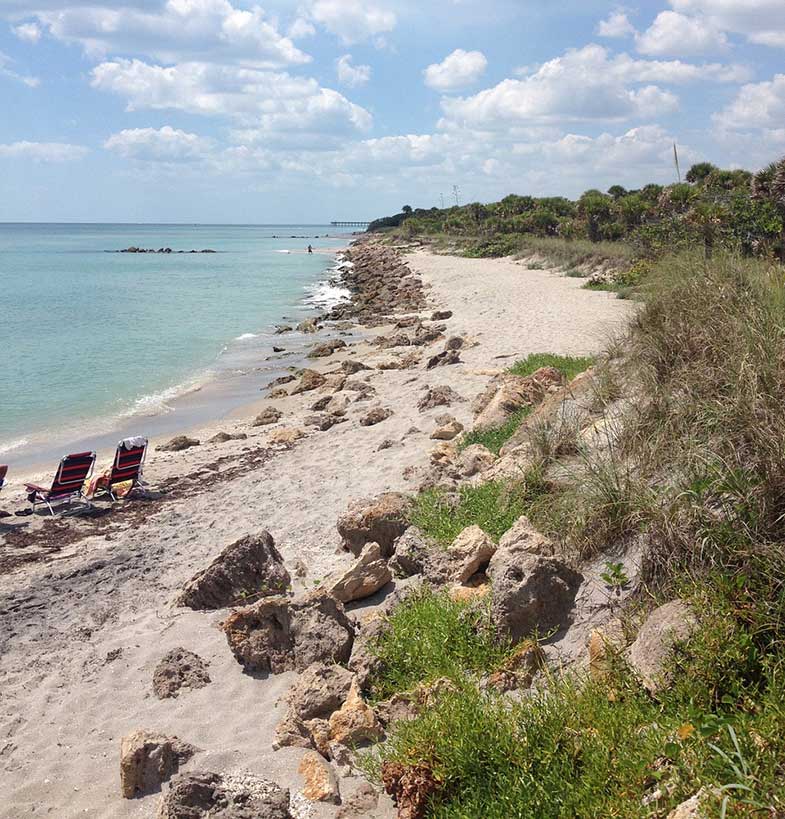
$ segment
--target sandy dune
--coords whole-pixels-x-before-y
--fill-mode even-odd
[[[248,432],[249,440],[202,446],[178,454],[151,453],[147,476],[155,486],[190,474],[179,490],[158,500],[134,503],[97,520],[69,519],[45,543],[41,538],[42,520],[10,518],[15,535],[0,523],[0,551],[43,557],[0,578],[0,818],[33,816],[126,818],[155,816],[158,795],[130,801],[119,798],[118,757],[120,737],[137,727],[174,734],[204,750],[187,767],[254,771],[294,790],[301,786],[296,770],[302,750],[270,751],[273,729],[282,712],[274,705],[292,682],[293,673],[261,680],[242,673],[215,626],[223,616],[172,608],[170,603],[181,584],[237,537],[266,528],[273,534],[291,570],[298,559],[308,568],[302,589],[350,561],[339,549],[335,521],[351,499],[389,490],[412,490],[404,474],[427,466],[434,419],[444,408],[421,413],[415,405],[427,385],[448,384],[468,400],[449,409],[465,424],[471,423],[470,400],[484,388],[491,372],[530,352],[590,353],[601,348],[608,333],[625,322],[634,307],[607,294],[580,290],[581,282],[507,260],[471,260],[416,252],[407,260],[429,286],[432,306],[454,310],[448,332],[478,343],[462,353],[463,364],[442,368],[360,372],[378,392],[370,401],[351,405],[345,422],[324,433],[313,430],[290,450],[266,446],[270,428],[250,428],[249,420],[263,405],[248,408],[248,416],[195,431],[203,441],[219,429]],[[173,700],[158,701],[150,689],[153,668],[164,652],[180,645],[210,661],[211,685]],[[321,392],[273,401],[285,414],[279,426],[297,426]],[[337,353],[318,366],[331,371],[346,357],[375,364],[393,356],[363,343]],[[396,414],[374,427],[360,427],[359,415],[377,402]],[[0,497],[4,509],[23,505],[18,482]],[[383,797],[374,816],[392,816],[390,803]],[[320,805],[310,815],[333,816],[337,808]],[[345,796],[358,781],[341,780]],[[30,545],[22,544],[19,533],[29,535]],[[385,438],[395,444],[378,452]]]

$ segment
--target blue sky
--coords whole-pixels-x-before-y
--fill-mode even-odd
[[[238,0],[0,0],[0,216],[0,220],[51,221],[320,222],[336,218],[370,218],[397,210],[404,203],[430,208],[459,187],[462,201],[489,201],[510,193],[575,196],[586,188],[673,181],[672,142],[677,141],[684,167],[703,158],[724,166],[754,169],[785,153],[785,2],[781,0],[665,0],[623,5],[588,0],[555,2],[516,0],[273,0],[260,4]]]

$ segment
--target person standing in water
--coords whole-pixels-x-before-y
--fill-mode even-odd
[[[308,253],[311,254],[312,254],[313,250],[312,251],[312,247],[309,243],[307,250]]]

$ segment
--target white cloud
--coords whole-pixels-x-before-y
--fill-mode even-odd
[[[611,13],[609,17],[598,24],[597,35],[608,38],[625,38],[635,34],[636,30],[628,18],[627,14],[618,10],[617,12]]]
[[[638,51],[644,54],[660,56],[668,55],[681,56],[693,56],[705,54],[713,54],[728,48],[727,36],[708,19],[701,17],[692,17],[673,11],[662,11],[655,19],[650,28],[636,37]]]
[[[290,26],[287,33],[292,40],[302,39],[316,35],[316,29],[308,20],[298,16]]]
[[[779,129],[785,121],[785,74],[777,74],[769,81],[744,85],[730,104],[714,118],[719,125],[730,130],[745,130],[765,128],[772,129]]]
[[[119,94],[127,99],[128,110],[153,109],[169,109],[204,115],[229,117],[258,134],[270,135],[281,132],[314,131],[323,132],[325,138],[336,134],[367,130],[372,122],[371,115],[334,90],[319,87],[315,80],[278,73],[193,62],[167,67],[148,64],[139,60],[117,60],[100,64],[93,69],[91,83],[94,88]]]
[[[361,0],[313,0],[310,7],[310,15],[313,20],[347,44],[359,42],[393,30],[397,21],[395,13],[390,10],[371,5]]]
[[[338,80],[341,84],[351,87],[358,87],[367,83],[371,77],[371,67],[368,65],[352,65],[352,58],[350,54],[345,54],[336,60],[336,69]]]
[[[10,57],[2,52],[0,52],[0,77],[6,77],[15,81],[20,82],[29,87],[34,88],[40,86],[40,80],[36,77],[28,75],[24,75],[17,72],[10,67],[14,62]]]
[[[438,91],[448,91],[463,88],[476,82],[485,72],[488,62],[484,54],[479,51],[472,51],[468,52],[462,49],[456,49],[440,63],[429,65],[423,72],[426,85]]]
[[[153,11],[128,7],[75,6],[53,11],[39,11],[36,16],[55,38],[68,42],[80,43],[90,54],[104,55],[112,52],[145,54],[166,62],[194,60],[213,60],[259,68],[272,68],[306,63],[311,59],[279,32],[274,22],[265,18],[263,11],[257,6],[247,10],[236,7],[228,0],[166,0],[163,6]]]
[[[203,159],[211,149],[212,141],[170,126],[164,126],[158,129],[148,128],[126,129],[112,135],[103,143],[105,148],[127,159],[151,160],[169,162],[185,162]]]
[[[22,141],[6,144],[0,144],[0,158],[29,159],[38,162],[64,162],[82,159],[88,152],[87,147],[71,144],[50,142],[50,143]]]
[[[785,47],[785,4],[780,0],[670,0],[671,6],[677,11],[687,14],[701,15],[717,29],[744,35],[750,42],[775,47]]]
[[[42,34],[41,29],[35,22],[30,22],[17,25],[12,27],[12,31],[17,38],[25,42],[33,44],[37,43],[40,39]]]
[[[641,87],[632,87],[649,81],[654,73],[659,79],[659,70],[654,70],[644,61],[634,61],[626,55],[611,59],[606,49],[595,44],[581,49],[573,50],[544,64],[523,79],[506,79],[494,87],[467,98],[444,98],[441,104],[449,119],[479,127],[506,127],[513,123],[539,123],[599,120],[624,120],[632,118],[651,118],[674,110],[678,105],[678,98],[672,93],[652,84]],[[688,72],[680,68],[671,75],[684,77]],[[660,71],[671,66],[665,64],[658,67]]]

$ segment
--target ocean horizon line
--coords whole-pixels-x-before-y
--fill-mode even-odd
[[[288,227],[292,226],[301,227],[335,227],[329,222],[293,222],[271,223],[211,222],[195,222],[191,221],[171,222],[95,221],[34,221],[30,220],[14,221],[8,221],[0,220],[0,226],[37,225],[35,226],[56,225],[70,226],[81,225],[85,226],[98,225],[125,226],[168,226],[183,227],[187,226],[210,227]]]

